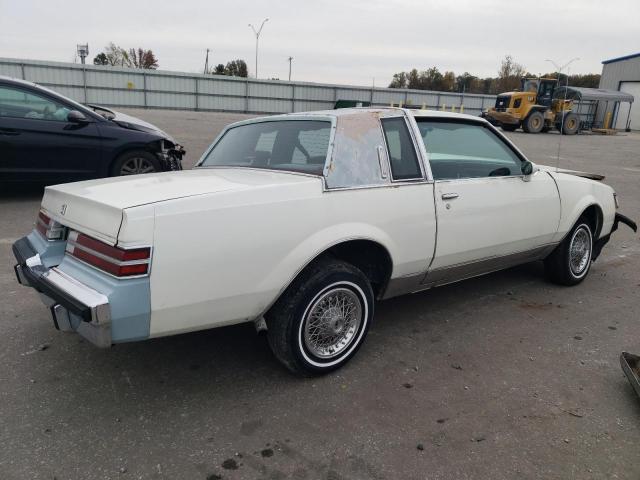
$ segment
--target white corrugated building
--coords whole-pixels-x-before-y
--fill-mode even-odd
[[[621,103],[616,106],[612,104],[606,108],[600,108],[599,111],[612,111],[612,121],[611,126],[618,129],[623,129],[627,128],[628,120],[631,130],[640,130],[640,53],[637,53],[629,55],[602,61],[603,67],[599,88],[621,91],[633,95],[636,100],[632,103]]]

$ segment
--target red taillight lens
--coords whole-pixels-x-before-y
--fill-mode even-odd
[[[36,229],[48,240],[62,240],[64,237],[65,227],[53,220],[42,211],[40,211],[36,222]]]
[[[144,275],[149,272],[149,265],[151,254],[151,249],[147,247],[124,250],[107,244],[80,233],[73,231],[69,235],[66,248],[67,253],[99,269],[118,277],[122,277]]]

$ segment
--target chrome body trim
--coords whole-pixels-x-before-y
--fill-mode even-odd
[[[528,250],[513,253],[502,256],[493,256],[474,261],[431,270],[426,273],[421,283],[429,288],[450,283],[512,267],[517,265],[531,262],[543,259],[558,245],[554,243],[541,246]]]
[[[421,282],[424,277],[424,272],[390,279],[382,297],[383,300],[402,295],[415,292],[424,289]]]
[[[378,145],[377,148],[378,160],[380,168],[381,173],[381,177],[384,179],[388,179],[388,165],[385,159],[386,156],[384,152],[384,148],[382,145]]]
[[[425,173],[424,159],[421,157],[419,149],[417,146],[415,134],[406,113],[403,115],[391,116],[386,116],[382,118],[378,117],[378,122],[381,130],[387,162],[390,179],[393,184],[403,183],[419,183],[427,180]],[[387,141],[382,120],[393,119],[395,118],[402,118],[412,141],[413,147],[417,157],[420,170],[420,177],[417,177],[409,179],[394,179],[393,172],[391,166],[389,147]]]
[[[111,313],[108,298],[103,294],[83,284],[55,267],[48,270],[42,274],[42,279],[51,284],[90,308],[91,312],[91,324],[96,325],[108,325],[111,321]]]
[[[431,270],[406,276],[391,279],[383,296],[386,299],[405,294],[417,292],[439,286],[487,274],[522,264],[544,259],[559,244],[553,243],[534,248],[529,250],[513,253],[503,256],[495,256],[461,264]]]

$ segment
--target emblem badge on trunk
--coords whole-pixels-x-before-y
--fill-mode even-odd
[[[67,204],[62,204],[60,211],[61,216],[62,215],[65,215],[67,208]]]

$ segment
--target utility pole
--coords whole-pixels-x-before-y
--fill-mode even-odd
[[[206,56],[204,70],[203,74],[208,74],[209,72],[209,66],[208,61],[210,49],[208,47],[206,50]]]
[[[259,29],[258,30],[251,24],[248,25],[253,31],[256,37],[255,62],[255,77],[258,78],[258,50],[259,38],[264,25],[269,19],[270,18],[265,18],[262,22]]]
[[[289,71],[288,80],[291,81],[291,79],[292,63],[293,57],[291,56],[288,57],[289,67]]]

